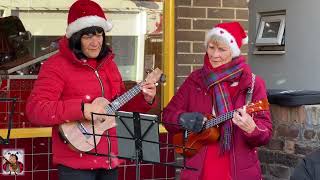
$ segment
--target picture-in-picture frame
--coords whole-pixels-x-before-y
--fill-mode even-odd
[[[271,15],[269,16],[265,16],[261,17],[257,33],[256,42],[256,46],[264,46],[277,45],[281,45],[285,29],[285,15]]]

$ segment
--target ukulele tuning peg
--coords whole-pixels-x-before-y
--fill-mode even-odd
[[[166,77],[163,73],[160,78],[160,82],[162,83],[166,82]]]

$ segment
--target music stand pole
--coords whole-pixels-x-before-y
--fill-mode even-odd
[[[135,112],[133,112],[134,130],[135,146],[136,152],[135,156],[136,170],[136,180],[140,180],[140,162],[142,159],[142,150],[141,133],[140,117],[139,113]]]
[[[136,180],[139,180],[140,178],[140,165],[138,155],[139,157],[139,151],[137,148],[136,153],[136,157],[135,161],[136,165]]]

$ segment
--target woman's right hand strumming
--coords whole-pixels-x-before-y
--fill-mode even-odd
[[[107,116],[106,113],[106,107],[109,103],[110,102],[106,99],[102,97],[98,97],[91,103],[86,103],[85,102],[83,112],[84,110],[84,118],[87,120],[92,120],[92,117],[94,121],[109,121],[111,122],[107,124],[111,126],[109,128],[116,127],[115,118],[109,118],[112,116]],[[99,113],[97,114],[93,114],[93,118],[91,113]],[[98,114],[102,114],[103,115],[98,115]]]

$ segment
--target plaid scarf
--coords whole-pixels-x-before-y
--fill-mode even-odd
[[[205,82],[208,88],[212,92],[215,111],[217,116],[224,114],[234,109],[228,88],[230,82],[234,82],[234,81],[239,79],[242,74],[243,70],[246,69],[247,63],[246,65],[244,57],[239,57],[231,61],[231,62],[218,67],[219,68],[213,68],[210,62],[207,54],[205,55],[204,72],[204,76]],[[220,146],[223,153],[230,150],[232,145],[231,141],[232,133],[232,124],[230,121],[226,121],[222,126],[220,130],[221,137],[220,138]]]

